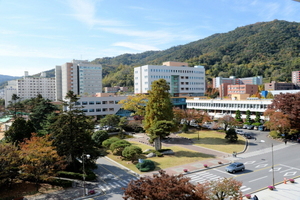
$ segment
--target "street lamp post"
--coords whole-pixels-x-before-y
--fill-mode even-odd
[[[88,159],[90,158],[90,155],[88,154],[84,154],[84,152],[82,156],[83,170],[83,196],[87,195],[86,194],[85,183],[85,174],[86,176],[85,169],[85,158]]]
[[[272,147],[271,151],[272,149],[272,178],[273,188],[275,184],[273,183],[275,182],[274,179],[274,159],[273,146],[273,142],[271,147]]]

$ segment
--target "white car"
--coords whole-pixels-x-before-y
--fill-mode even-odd
[[[244,134],[243,130],[236,130],[236,133],[242,135]]]

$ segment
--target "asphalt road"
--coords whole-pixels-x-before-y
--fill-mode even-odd
[[[105,193],[102,195],[97,197],[93,197],[93,199],[98,200],[106,200],[108,199],[121,200],[124,198],[122,198],[124,191],[122,188],[126,187],[131,180],[135,180],[138,179],[137,177],[130,172],[126,170],[121,168],[116,164],[104,158],[99,158],[96,163],[97,163],[98,168],[94,171],[98,174],[99,188]]]

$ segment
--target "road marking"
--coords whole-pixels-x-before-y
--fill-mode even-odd
[[[250,182],[252,182],[263,179],[269,177],[267,176],[263,176],[265,177],[260,177],[260,178],[249,181]]]
[[[259,165],[258,165],[254,168],[262,168],[267,166],[269,164],[261,164]]]
[[[289,166],[283,164],[279,164],[281,165],[289,168],[292,169],[300,170],[299,168],[297,168]]]
[[[287,172],[287,173],[283,175],[285,176],[292,176],[296,174],[298,172]]]
[[[243,164],[252,164],[256,162],[257,161],[248,161]]]
[[[282,168],[280,167],[276,168],[274,168],[274,171],[278,171]],[[273,171],[272,168],[268,171],[271,172]],[[280,173],[281,173],[281,172],[280,171]]]
[[[225,174],[232,175],[233,177],[233,175],[225,171],[220,170],[216,169],[213,169],[213,170],[224,173]]]
[[[244,192],[250,190],[252,188],[247,188],[240,191]]]

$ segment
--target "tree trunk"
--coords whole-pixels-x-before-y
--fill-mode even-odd
[[[161,139],[162,138],[158,137],[154,139],[155,150],[160,150],[161,148]]]

